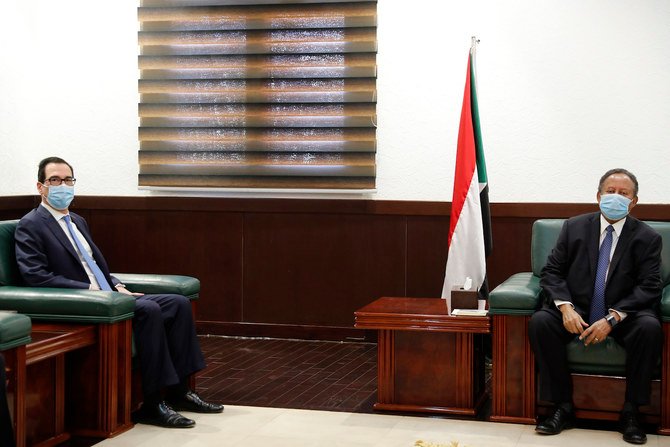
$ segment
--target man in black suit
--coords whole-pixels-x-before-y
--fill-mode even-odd
[[[638,182],[633,174],[623,169],[613,169],[604,174],[600,180],[597,195],[600,212],[573,217],[565,222],[556,244],[543,269],[540,282],[545,303],[532,317],[529,326],[529,338],[537,360],[540,378],[540,398],[555,403],[553,413],[536,427],[537,433],[554,435],[571,426],[573,418],[572,387],[566,360],[566,345],[577,336],[586,345],[601,343],[609,335],[626,349],[626,385],[625,402],[621,417],[621,430],[625,441],[637,444],[646,443],[646,437],[637,420],[638,406],[649,403],[653,368],[661,352],[662,332],[658,311],[661,294],[660,266],[661,236],[647,225],[628,214],[638,202]]]
[[[56,156],[40,161],[37,188],[42,198],[41,204],[20,220],[15,235],[17,264],[25,282],[30,286],[117,291],[137,297],[133,323],[133,332],[140,362],[144,401],[142,407],[134,416],[135,421],[172,428],[186,428],[195,426],[195,422],[174,410],[206,413],[219,413],[224,410],[222,405],[205,402],[188,386],[189,377],[206,366],[197,340],[189,299],[180,295],[131,293],[110,272],[104,257],[93,241],[86,222],[82,217],[70,212],[68,208],[74,197],[74,179],[72,166]]]
[[[15,445],[13,433],[14,433],[13,426],[9,412],[6,393],[6,381],[4,357],[0,353],[0,447],[14,447]]]

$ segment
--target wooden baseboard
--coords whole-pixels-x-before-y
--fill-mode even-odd
[[[210,335],[256,337],[285,338],[292,339],[315,340],[373,342],[377,340],[369,331],[346,327],[276,324],[233,322],[197,321],[196,327],[199,335]]]

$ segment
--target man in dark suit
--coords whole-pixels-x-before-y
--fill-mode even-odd
[[[219,413],[224,410],[222,405],[205,402],[196,393],[189,389],[188,380],[192,374],[204,368],[205,362],[196,336],[189,299],[180,295],[131,293],[110,272],[104,257],[93,241],[86,222],[82,217],[70,212],[68,208],[74,197],[74,183],[73,168],[65,161],[56,157],[43,159],[39,166],[37,188],[42,198],[41,204],[21,219],[15,234],[17,264],[25,282],[32,286],[100,290],[113,290],[136,297],[136,306],[133,321],[133,332],[140,362],[144,401],[142,407],[134,416],[135,421],[173,428],[187,428],[195,425],[194,421],[183,416],[174,410],[206,413]]]
[[[6,381],[4,357],[0,353],[0,447],[14,447],[15,443],[13,433],[14,433],[13,426],[9,412],[6,393]]]
[[[621,430],[625,441],[637,444],[646,443],[646,437],[637,420],[638,406],[649,403],[653,368],[661,352],[662,332],[658,311],[661,294],[660,266],[661,236],[647,225],[628,214],[638,201],[638,182],[633,174],[623,169],[613,169],[604,174],[600,181],[597,196],[601,212],[578,216],[567,220],[542,272],[540,284],[545,301],[543,307],[532,316],[529,326],[529,338],[537,360],[540,378],[540,398],[555,403],[553,413],[536,427],[536,432],[544,434],[557,434],[572,424],[573,414],[571,382],[566,360],[566,345],[577,336],[586,345],[601,343],[609,335],[626,349],[626,385],[625,402],[621,417]]]

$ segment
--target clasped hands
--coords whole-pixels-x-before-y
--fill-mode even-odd
[[[559,307],[562,314],[563,324],[567,331],[574,334],[579,335],[579,340],[583,342],[585,346],[592,344],[596,344],[604,341],[612,329],[608,322],[603,318],[590,325],[583,320],[581,316],[577,313],[571,305],[566,303]]]

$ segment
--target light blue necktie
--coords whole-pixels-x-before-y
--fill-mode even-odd
[[[607,273],[610,261],[610,256],[613,238],[612,233],[614,229],[610,224],[606,229],[607,233],[601,245],[599,252],[596,275],[590,313],[590,325],[606,316],[607,312],[605,301],[605,289]]]
[[[85,249],[82,243],[77,236],[72,226],[70,216],[67,215],[63,218],[75,244],[82,255],[86,263],[93,273],[101,289],[101,290],[110,291],[112,290],[103,273],[96,263]]]

